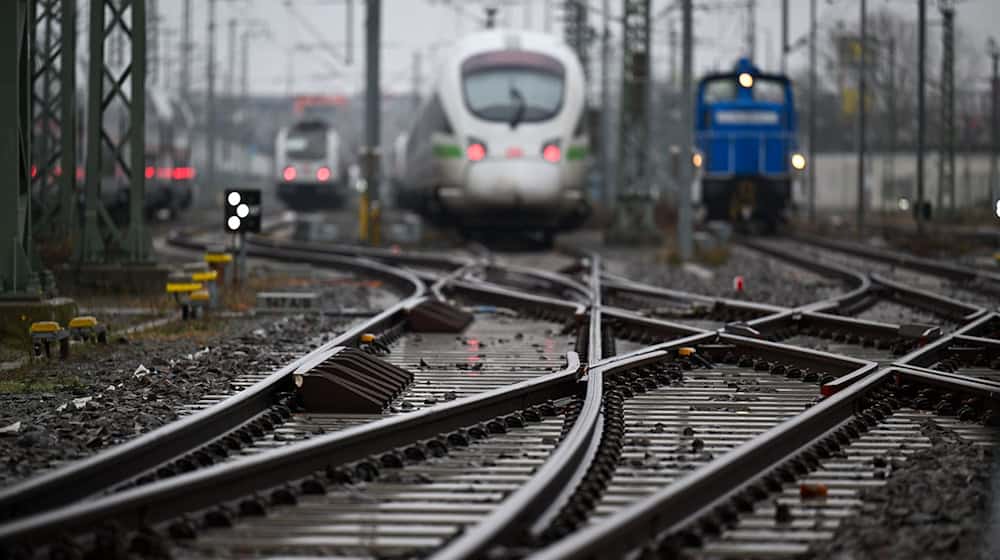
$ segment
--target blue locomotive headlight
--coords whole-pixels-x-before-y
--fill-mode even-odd
[[[796,170],[800,171],[805,169],[807,164],[806,159],[804,155],[796,152],[792,154],[790,160],[792,167]]]
[[[698,169],[702,168],[704,164],[704,156],[701,151],[696,149],[692,154],[691,161],[693,166]]]
[[[754,81],[753,75],[747,72],[743,72],[738,75],[738,82],[741,87],[746,88],[752,88]]]

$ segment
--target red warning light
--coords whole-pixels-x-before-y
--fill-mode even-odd
[[[483,160],[486,154],[486,149],[482,144],[474,143],[469,145],[467,149],[467,158],[471,161],[477,162]]]
[[[294,167],[289,166],[284,169],[282,174],[283,178],[286,182],[290,182],[296,179],[297,173]]]
[[[325,182],[329,180],[331,176],[331,170],[326,167],[321,167],[316,171],[316,176],[317,180],[321,182]]]
[[[743,292],[745,287],[744,277],[739,275],[734,277],[733,282],[733,287],[734,291],[739,292]]]
[[[555,145],[551,144],[544,148],[543,153],[543,158],[547,161],[553,163],[558,163],[561,158],[561,151],[559,147]]]

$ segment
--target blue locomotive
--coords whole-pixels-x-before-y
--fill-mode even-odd
[[[701,184],[702,200],[709,220],[759,223],[769,230],[773,230],[782,222],[791,197],[792,178],[795,172],[805,168],[805,157],[797,151],[797,121],[791,84],[786,76],[763,73],[746,58],[739,60],[732,72],[708,75],[699,82],[696,99],[694,164],[702,170]]]

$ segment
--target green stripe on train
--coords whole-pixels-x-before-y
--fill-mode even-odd
[[[588,152],[587,148],[583,146],[571,146],[568,150],[566,158],[569,160],[579,160],[585,158]]]
[[[433,145],[433,156],[439,158],[462,158],[462,152],[459,146],[455,145]]]

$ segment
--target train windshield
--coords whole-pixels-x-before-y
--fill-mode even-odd
[[[523,122],[538,122],[554,118],[561,109],[564,92],[564,72],[562,64],[555,59],[541,54],[518,51],[500,51],[472,57],[463,64],[463,89],[467,106],[472,113],[483,120],[508,122],[513,126]]]
[[[286,142],[286,154],[288,158],[302,160],[317,160],[326,158],[327,146],[327,132],[325,127],[309,126],[311,127],[301,127],[292,129],[289,133]]]
[[[703,102],[710,103],[732,101],[736,100],[738,96],[738,85],[735,77],[721,77],[705,80],[702,92]],[[784,103],[786,85],[784,81],[772,78],[758,77],[753,82],[752,92],[754,101],[773,103]]]

